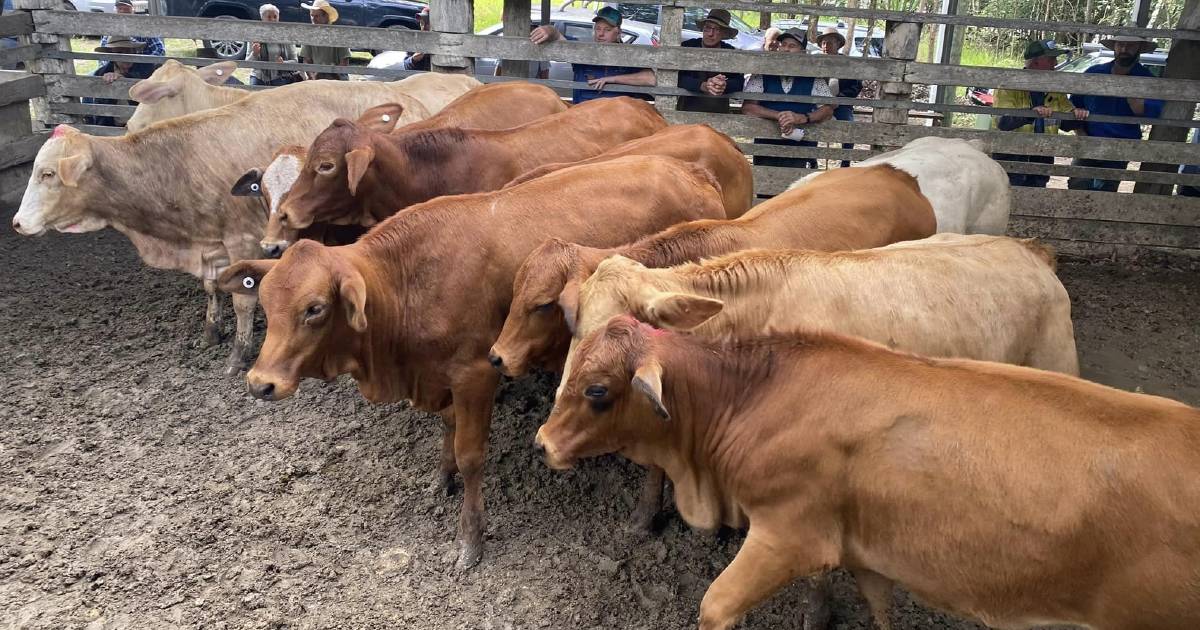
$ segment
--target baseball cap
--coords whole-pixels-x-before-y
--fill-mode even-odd
[[[1056,57],[1067,53],[1068,51],[1057,47],[1055,40],[1035,40],[1028,43],[1024,53],[1024,59],[1028,60],[1044,56],[1049,56]]]
[[[601,19],[615,27],[619,27],[622,22],[622,17],[619,11],[615,7],[605,6],[596,11],[595,17],[593,19],[593,23]]]
[[[778,36],[777,41],[781,41],[786,38],[792,38],[802,45],[805,45],[806,32],[799,28],[793,27],[785,30]]]

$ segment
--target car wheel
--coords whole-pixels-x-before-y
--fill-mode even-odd
[[[205,40],[203,45],[213,51],[215,57],[224,60],[241,60],[245,58],[247,47],[246,42],[236,41],[212,40]],[[236,20],[238,17],[227,15],[216,16],[216,19]]]

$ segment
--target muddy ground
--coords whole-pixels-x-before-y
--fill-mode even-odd
[[[197,280],[143,267],[128,242],[115,232],[24,238],[0,229],[0,256],[5,280],[0,303],[0,628],[418,628],[422,629],[581,628],[691,628],[706,586],[736,552],[740,539],[692,533],[673,515],[653,538],[630,535],[622,530],[642,476],[638,468],[612,457],[588,462],[568,474],[546,469],[529,445],[550,404],[550,380],[507,383],[499,397],[486,477],[490,519],[485,561],[466,575],[456,570],[453,537],[460,498],[438,496],[427,490],[437,458],[440,435],[437,420],[399,405],[366,405],[349,382],[306,383],[297,396],[279,405],[255,401],[246,394],[241,380],[221,376],[228,347],[199,348],[204,300]],[[1200,304],[1200,276],[1188,271],[1063,261],[1059,271],[1073,297],[1084,375],[1106,383],[1200,403],[1197,309]],[[800,628],[797,586],[752,612],[743,627],[758,629]],[[896,628],[977,628],[916,604],[897,591]],[[834,628],[869,628],[868,615],[849,578],[836,577]]]

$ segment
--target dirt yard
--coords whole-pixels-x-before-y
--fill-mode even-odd
[[[243,381],[221,376],[228,347],[199,348],[204,300],[196,279],[143,267],[126,239],[113,231],[22,239],[4,226],[0,243],[6,286],[0,297],[0,331],[4,341],[0,388],[0,629],[149,628],[681,629],[693,627],[702,593],[738,549],[739,537],[694,534],[671,514],[659,534],[643,538],[623,531],[642,473],[617,457],[591,461],[569,474],[550,471],[533,453],[531,438],[550,408],[550,379],[507,383],[498,398],[486,487],[490,520],[483,564],[464,575],[456,570],[453,538],[460,496],[440,497],[427,490],[438,456],[439,422],[402,405],[366,405],[348,380],[329,385],[307,381],[297,396],[279,405],[257,401],[245,394]],[[1063,261],[1059,271],[1073,298],[1084,375],[1104,383],[1200,403],[1199,276],[1193,272]],[[803,627],[796,586],[751,613],[744,628],[791,629]],[[898,628],[978,628],[922,607],[898,591],[894,617]],[[847,576],[836,576],[834,628],[869,628],[868,614]]]

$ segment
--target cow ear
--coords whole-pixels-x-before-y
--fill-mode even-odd
[[[228,267],[218,276],[217,283],[218,289],[227,293],[249,295],[257,295],[258,289],[264,276],[279,262],[274,259],[261,259],[257,260],[243,260],[235,263]]]
[[[638,366],[631,382],[634,388],[647,397],[657,415],[664,420],[670,420],[670,415],[663,402],[662,371],[661,365],[654,359],[646,359]]]
[[[212,64],[198,69],[198,73],[205,83],[212,85],[223,85],[233,74],[237,67],[237,63],[233,61],[223,61],[218,63]]]
[[[230,193],[234,196],[249,197],[262,197],[261,184],[261,179],[262,173],[260,169],[252,168],[241,176],[233,186]]]
[[[579,298],[581,282],[578,278],[573,277],[568,280],[560,294],[558,299],[558,303],[563,313],[564,319],[569,330],[573,337],[576,333],[579,304]]]
[[[651,298],[645,309],[646,322],[656,327],[684,331],[697,327],[710,319],[723,309],[723,301],[689,294],[675,293],[659,293]]]
[[[356,191],[358,186],[366,172],[374,156],[374,152],[372,148],[368,146],[355,149],[345,154],[348,187],[352,196],[356,195]]]
[[[153,104],[163,99],[176,96],[182,89],[182,77],[178,77],[165,81],[159,81],[151,79],[145,79],[135,84],[129,91],[129,96],[132,100],[142,103]]]
[[[81,152],[59,158],[58,163],[58,174],[63,184],[69,187],[76,187],[85,171],[91,166],[92,161],[90,148],[85,147]]]
[[[403,106],[397,103],[387,103],[367,109],[358,119],[356,123],[358,127],[381,133],[391,133],[395,128],[404,110]]]
[[[352,329],[360,333],[365,331],[368,323],[365,312],[366,292],[365,283],[360,273],[355,271],[348,274],[344,274],[339,281],[339,293],[347,320]]]

